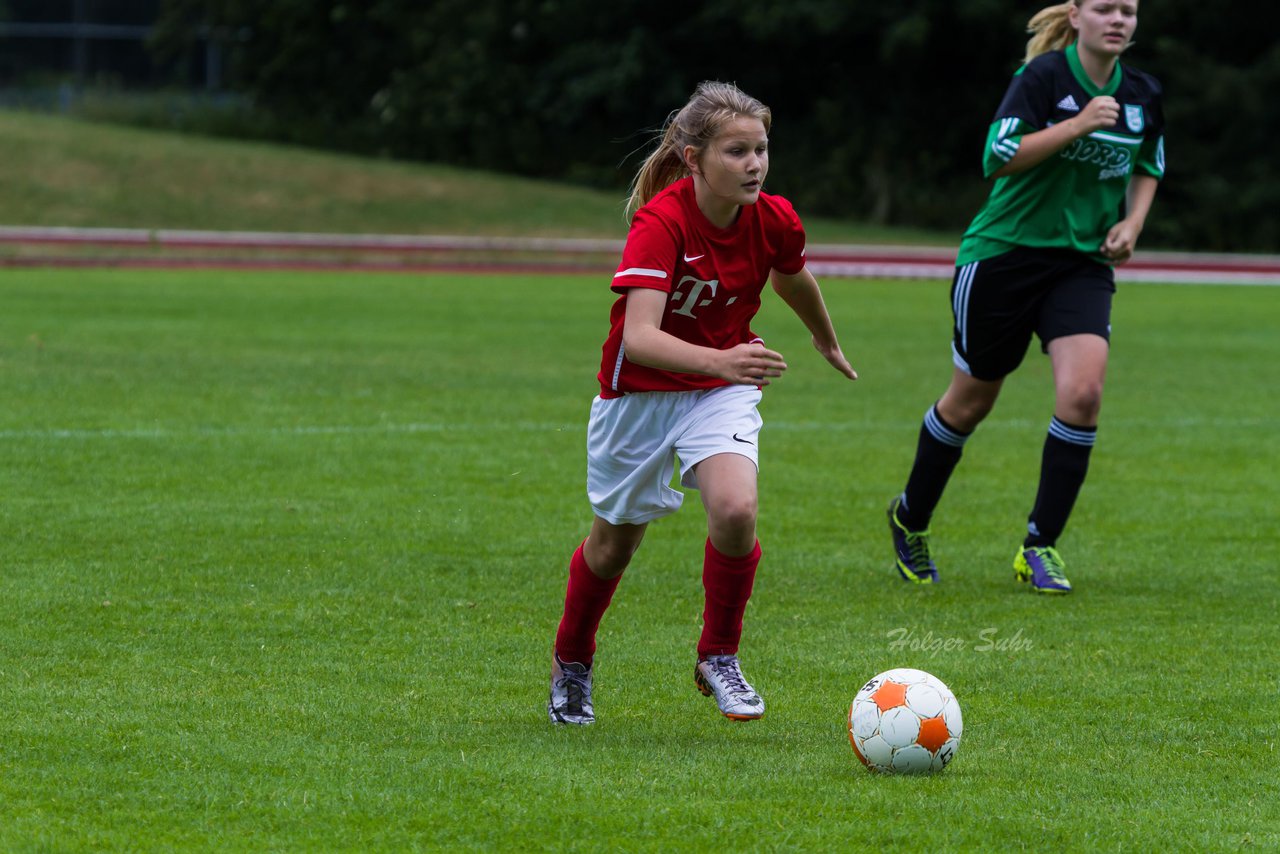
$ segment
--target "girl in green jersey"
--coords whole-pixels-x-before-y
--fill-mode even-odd
[[[1096,434],[1109,348],[1111,299],[1115,290],[1113,267],[1130,260],[1164,171],[1162,90],[1155,78],[1119,62],[1136,29],[1138,0],[1075,0],[1046,8],[1030,19],[1027,57],[1010,84],[989,131],[984,158],[984,173],[995,181],[991,194],[962,238],[952,290],[954,371],[948,389],[924,417],[914,463],[904,491],[891,502],[888,513],[898,573],[908,582],[935,583],[939,573],[929,551],[930,518],[972,432],[992,410],[1006,376],[1020,365],[1034,333],[1051,360],[1056,401],[1044,446],[1038,490],[1025,537],[1014,558],[1015,575],[1038,593],[1065,594],[1072,589],[1056,546],[1084,480]]]

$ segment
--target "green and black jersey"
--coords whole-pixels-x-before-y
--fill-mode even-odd
[[[1038,56],[1017,71],[990,127],[984,158],[984,174],[989,176],[1014,157],[1023,135],[1074,117],[1094,96],[1110,95],[1120,103],[1120,117],[1113,127],[1095,131],[1030,169],[997,179],[988,199],[963,236],[956,266],[998,255],[1017,247],[1069,248],[1108,264],[1099,249],[1110,228],[1122,217],[1125,193],[1134,173],[1163,178],[1164,170],[1162,87],[1154,77],[1118,63],[1109,83],[1100,89],[1086,76],[1074,45]]]

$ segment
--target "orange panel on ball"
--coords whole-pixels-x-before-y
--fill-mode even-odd
[[[907,686],[892,681],[888,681],[883,684],[872,694],[871,698],[882,712],[905,704]]]
[[[942,716],[922,720],[917,742],[934,754],[951,736]]]

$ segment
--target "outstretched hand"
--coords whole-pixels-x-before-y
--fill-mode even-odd
[[[858,375],[842,352],[838,343],[828,348],[821,345],[815,337],[813,344],[820,354],[838,371],[851,380],[856,380]]]
[[[768,349],[758,342],[740,344],[728,350],[720,351],[723,355],[723,363],[719,376],[731,383],[738,384],[763,386],[768,385],[770,378],[780,377],[787,366],[781,354]]]

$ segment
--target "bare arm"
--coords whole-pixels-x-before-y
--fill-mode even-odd
[[[784,274],[775,270],[772,274],[772,284],[775,291],[801,320],[810,332],[814,346],[832,366],[850,379],[857,379],[857,374],[843,354],[823,299],[819,285],[807,267],[794,274]]]
[[[1090,100],[1078,115],[1070,119],[1022,136],[1017,152],[1006,164],[991,175],[994,179],[1024,171],[1041,163],[1076,140],[1100,129],[1110,127],[1119,119],[1119,103],[1111,96],[1099,96]]]
[[[623,341],[626,357],[634,363],[661,369],[714,376],[735,384],[768,386],[770,378],[780,376],[787,366],[781,355],[758,344],[740,344],[726,351],[693,344],[661,330],[661,323],[668,299],[665,292],[644,288],[633,288],[628,291],[623,331]]]
[[[1150,175],[1136,175],[1132,179],[1127,192],[1126,207],[1127,215],[1110,229],[1101,247],[1102,253],[1117,265],[1127,262],[1132,256],[1138,238],[1143,230],[1147,216],[1151,208],[1158,185],[1158,179]]]

